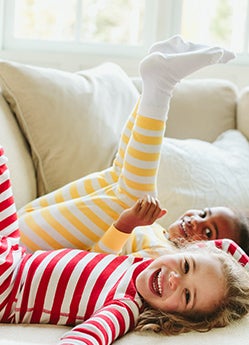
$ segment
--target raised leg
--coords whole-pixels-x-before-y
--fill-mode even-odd
[[[156,195],[156,180],[159,163],[161,145],[164,134],[169,104],[174,87],[182,78],[200,68],[219,61],[223,53],[223,49],[206,47],[199,50],[197,48],[183,53],[177,51],[173,54],[167,54],[155,52],[146,57],[139,66],[143,83],[143,89],[140,102],[137,109],[133,112],[131,123],[126,127],[131,136],[125,135],[124,140],[119,149],[119,157],[115,160],[117,174],[116,175],[117,182],[104,185],[100,188],[96,188],[90,180],[86,194],[50,205],[35,209],[28,213],[23,214],[20,218],[20,226],[22,233],[22,242],[32,251],[38,249],[48,249],[66,247],[75,247],[85,249],[90,249],[117,218],[124,209],[133,205],[134,201],[146,194]]]

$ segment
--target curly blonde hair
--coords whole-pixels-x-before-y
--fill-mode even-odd
[[[200,312],[180,314],[168,313],[154,309],[146,303],[144,310],[141,314],[135,329],[140,331],[149,330],[163,333],[167,335],[175,335],[193,330],[201,332],[205,332],[215,328],[223,327],[230,324],[232,322],[241,318],[249,312],[249,273],[229,254],[217,248],[191,248],[186,251],[199,250],[205,250],[207,254],[216,256],[221,263],[226,283],[226,288],[224,297],[219,305],[215,307],[215,309],[208,313]]]

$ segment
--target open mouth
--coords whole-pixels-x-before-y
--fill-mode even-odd
[[[181,219],[180,226],[179,224],[180,230],[182,235],[186,238],[188,237],[188,235],[186,227],[186,224],[184,220],[185,219]]]
[[[151,287],[153,292],[154,293],[159,296],[161,297],[162,295],[162,291],[161,274],[161,269],[160,269],[156,271],[155,272],[152,277]]]

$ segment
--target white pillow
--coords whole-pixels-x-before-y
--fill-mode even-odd
[[[237,130],[228,130],[218,137],[216,141],[211,143],[195,139],[164,139],[158,179],[158,188],[159,198],[163,206],[168,209],[168,214],[159,222],[166,228],[188,209],[197,208],[201,208],[221,205],[233,207],[243,210],[249,207],[249,144],[246,138]]]
[[[0,61],[0,81],[5,99],[9,102],[12,110],[16,115],[19,124],[29,143],[37,173],[39,195],[53,190],[71,181],[81,177],[91,172],[98,171],[110,166],[116,152],[121,130],[127,117],[132,109],[138,97],[138,91],[125,73],[118,65],[111,63],[105,63],[95,68],[75,73],[71,73],[53,69],[34,67],[6,61]]]

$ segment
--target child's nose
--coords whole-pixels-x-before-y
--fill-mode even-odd
[[[194,216],[187,216],[185,219],[186,224],[191,228],[194,229],[196,228],[197,218]]]
[[[171,271],[169,274],[168,280],[169,284],[169,288],[173,291],[175,291],[178,286],[180,281],[180,277],[179,274],[174,271]]]

